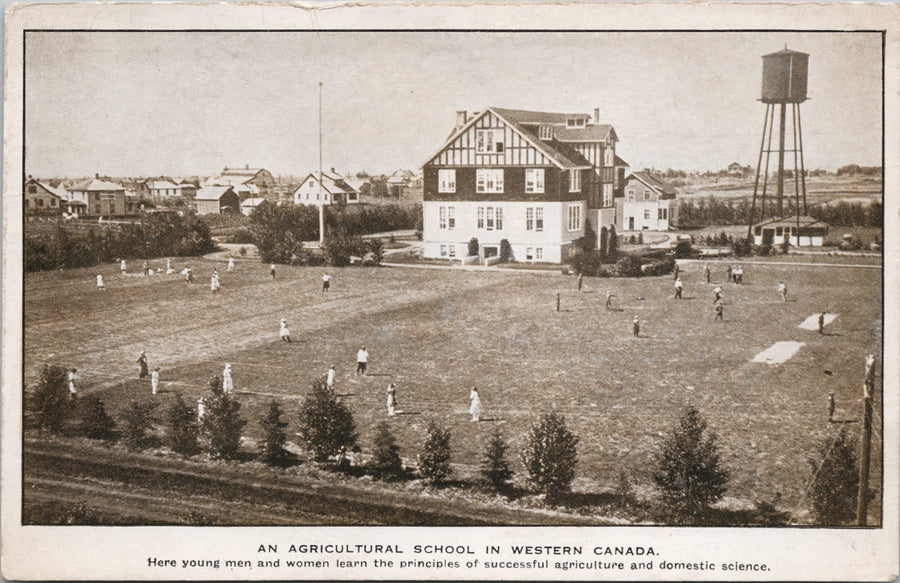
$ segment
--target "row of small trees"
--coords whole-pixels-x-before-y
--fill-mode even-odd
[[[215,378],[210,384],[210,393],[204,397],[205,411],[201,416],[177,394],[163,416],[164,440],[155,434],[155,403],[132,401],[124,410],[118,423],[109,416],[101,400],[92,395],[80,401],[77,408],[81,431],[86,437],[110,441],[118,440],[135,451],[164,443],[177,453],[190,457],[204,451],[214,458],[232,458],[237,454],[246,420],[240,415],[241,404],[221,390],[221,379]],[[707,432],[707,424],[695,407],[687,406],[654,453],[653,481],[662,496],[668,522],[705,523],[711,506],[726,493],[730,472],[721,462],[716,436]],[[579,438],[568,429],[564,417],[554,412],[543,415],[525,432],[519,457],[530,485],[550,503],[561,501],[569,493],[578,462],[577,447]],[[332,462],[345,469],[349,452],[358,450],[358,435],[351,411],[323,381],[316,381],[300,405],[297,432],[310,455],[316,462]],[[843,430],[811,461],[813,477],[808,500],[818,521],[823,524],[841,524],[855,515],[857,475],[853,445]],[[66,371],[60,366],[44,366],[39,383],[30,397],[28,409],[34,426],[60,433],[72,408],[66,386]],[[451,432],[434,419],[429,422],[417,466],[417,475],[429,486],[439,485],[452,476]],[[287,449],[287,423],[280,405],[272,400],[259,421],[264,433],[257,457],[266,464],[284,466],[297,461]],[[499,493],[507,492],[514,474],[508,462],[509,445],[499,427],[493,431],[483,449],[480,471],[483,483]],[[400,449],[387,421],[377,426],[370,458],[363,467],[383,480],[410,476],[399,455]],[[626,482],[622,496],[631,496]]]
[[[181,213],[157,213],[146,215],[140,224],[91,225],[86,228],[63,225],[61,221],[53,230],[36,234],[28,234],[24,239],[23,259],[25,272],[62,268],[86,267],[123,258],[149,258],[171,256],[194,256],[209,253],[215,248],[208,226],[188,210]]]
[[[704,226],[711,225],[746,225],[750,219],[752,202],[747,200],[725,200],[711,196],[697,201],[683,201],[679,204],[678,215],[680,225]],[[834,226],[855,227],[881,227],[883,223],[883,203],[879,201],[867,203],[841,201],[835,204],[809,206],[807,212],[810,216]],[[774,217],[795,215],[797,211],[795,203],[792,199],[786,199],[783,213],[778,213],[775,205],[769,205],[763,210],[758,203],[754,211],[754,222]]]

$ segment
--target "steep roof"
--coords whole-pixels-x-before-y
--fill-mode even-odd
[[[96,178],[92,178],[76,183],[66,189],[70,191],[112,191],[125,190],[123,186]]]
[[[204,186],[198,190],[195,199],[198,200],[218,200],[229,191],[233,192],[233,188],[230,186]]]
[[[646,171],[638,171],[630,174],[629,178],[634,177],[656,191],[666,195],[677,195],[677,191],[674,186],[673,186],[661,178]]]
[[[323,171],[322,178],[322,189],[330,194],[352,194],[357,192],[354,188],[346,183],[342,178],[338,178]],[[317,182],[318,178],[316,174],[311,173],[302,181],[294,191],[294,193],[310,180]]]
[[[31,178],[26,181],[25,185],[34,184],[39,186],[49,194],[62,200],[67,200],[67,196],[65,192],[60,189],[54,188],[48,184],[34,178]],[[27,189],[26,192],[27,195]]]
[[[754,226],[797,226],[798,220],[798,215],[793,215],[788,217],[772,218],[755,224]],[[828,224],[807,215],[801,215],[799,218],[799,223],[801,227],[822,227],[827,228]]]

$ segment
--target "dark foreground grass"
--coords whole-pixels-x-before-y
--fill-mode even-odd
[[[494,426],[500,425],[511,442],[512,469],[523,471],[517,458],[522,434],[545,411],[558,410],[580,439],[576,487],[594,491],[614,487],[623,469],[637,487],[651,485],[652,453],[685,404],[695,404],[719,438],[724,463],[733,471],[728,496],[755,501],[771,500],[780,492],[782,507],[801,507],[810,475],[809,461],[823,440],[833,437],[842,425],[858,436],[863,358],[881,347],[881,273],[879,269],[745,264],[745,285],[724,284],[725,322],[713,322],[712,287],[702,283],[702,264],[690,263],[682,271],[685,300],[672,300],[672,277],[629,279],[586,279],[583,293],[576,292],[574,278],[554,274],[363,268],[333,269],[332,292],[320,293],[321,268],[278,268],[274,281],[265,266],[239,263],[236,273],[222,273],[222,291],[213,297],[207,281],[214,264],[193,262],[198,283],[191,287],[175,276],[148,278],[116,275],[116,266],[103,266],[108,292],[95,291],[92,270],[34,274],[26,278],[25,329],[25,382],[33,382],[40,367],[50,361],[78,367],[83,392],[97,392],[115,416],[134,398],[150,398],[150,383],[137,381],[137,355],[146,349],[151,366],[161,366],[163,393],[155,397],[165,406],[177,391],[194,402],[226,361],[231,363],[250,438],[261,437],[260,419],[270,398],[281,400],[295,441],[298,400],[331,363],[337,366],[336,389],[355,414],[363,450],[370,450],[376,425],[387,418],[406,459],[420,454],[428,419],[435,418],[450,428],[453,462],[475,466]],[[777,366],[748,362],[776,340],[806,343],[794,357]],[[823,335],[796,328],[807,316],[820,311],[840,314]],[[469,422],[468,396],[471,386],[480,388],[482,422]],[[356,350],[364,343],[371,352],[368,376],[354,376]],[[399,416],[386,417],[385,388],[396,382]],[[827,395],[836,392],[840,424],[827,421]],[[287,317],[294,343],[278,341],[278,320]],[[790,302],[782,302],[775,290],[778,280],[787,282]],[[616,312],[602,307],[607,289],[615,293]],[[872,484],[879,486],[881,451],[879,442]],[[636,315],[641,319],[641,338],[632,337],[631,320]],[[562,311],[554,311],[558,292]]]

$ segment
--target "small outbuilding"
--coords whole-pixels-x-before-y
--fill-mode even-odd
[[[788,217],[776,218],[757,223],[753,227],[753,235],[754,243],[758,245],[766,244],[771,245],[781,244],[786,241],[792,246],[822,246],[827,238],[828,230],[828,224],[806,215]]]
[[[195,199],[198,214],[213,214],[236,213],[241,211],[240,199],[231,186],[205,186],[197,191]]]

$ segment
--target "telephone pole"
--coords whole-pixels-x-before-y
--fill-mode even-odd
[[[859,475],[857,510],[857,526],[867,526],[868,502],[868,488],[870,465],[870,454],[872,430],[873,399],[875,384],[875,358],[873,354],[866,357],[866,367],[863,387],[864,397],[864,412],[862,446]]]
[[[323,181],[322,160],[322,91],[323,83],[319,81],[319,109],[318,113],[319,129],[319,166],[318,170],[319,210],[319,240],[320,246],[324,245],[324,232],[325,228],[324,215],[324,205],[322,179]]]

